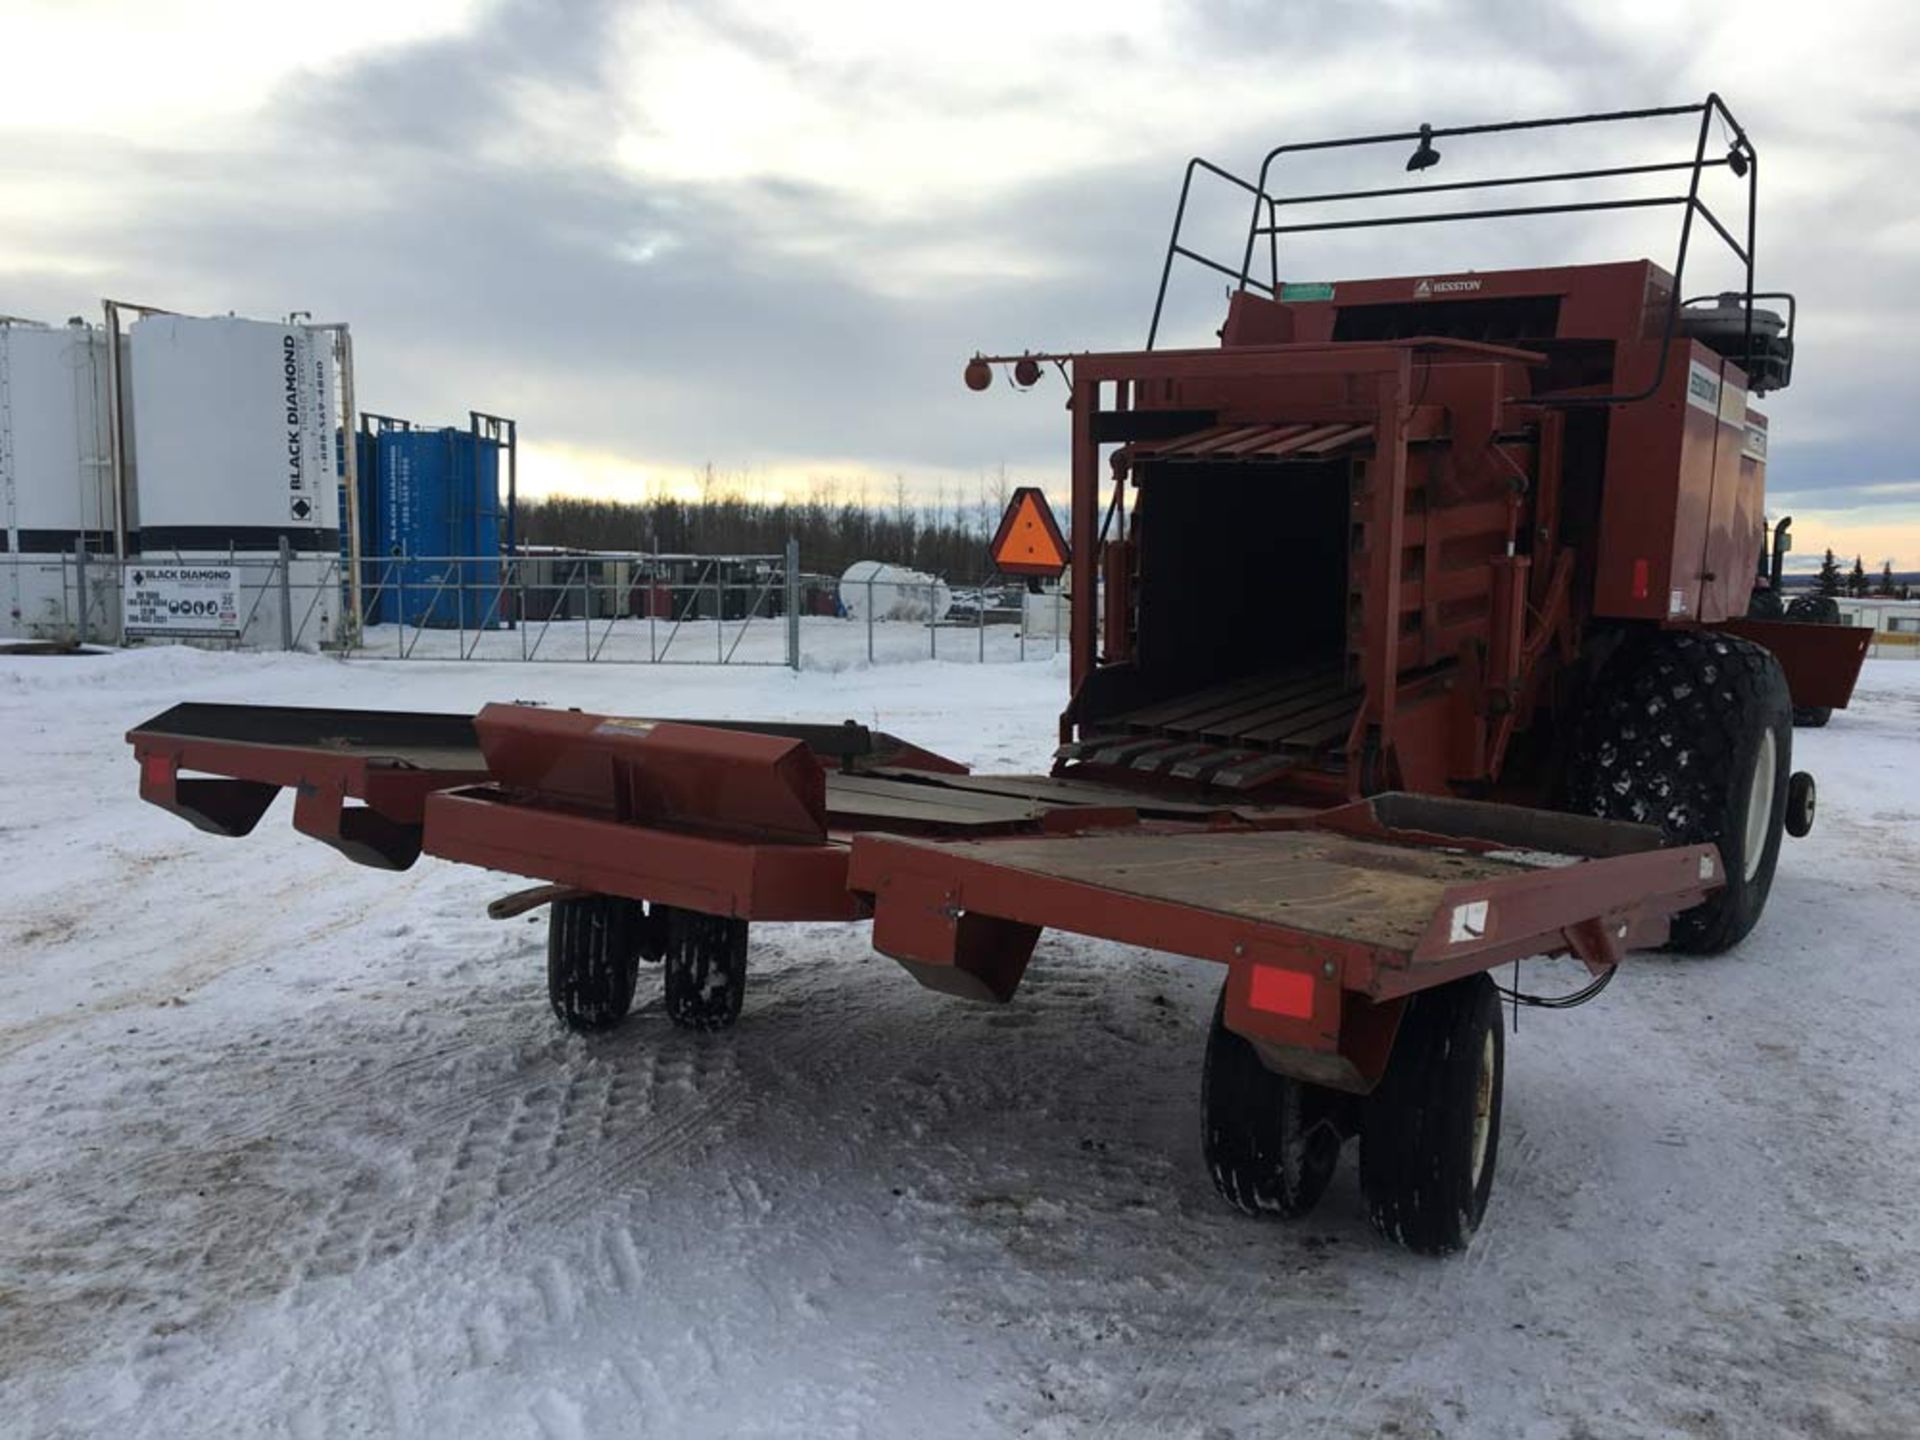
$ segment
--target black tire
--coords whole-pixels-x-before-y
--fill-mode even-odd
[[[748,929],[747,921],[676,908],[654,907],[665,914],[664,986],[666,1014],[675,1026],[700,1031],[715,1031],[731,1027],[740,1015],[746,980]]]
[[[1791,766],[1792,708],[1784,673],[1770,652],[1747,641],[1711,631],[1680,630],[1645,634],[1628,639],[1606,665],[1589,700],[1569,771],[1568,808],[1583,813],[1659,826],[1669,843],[1712,843],[1720,849],[1724,884],[1706,902],[1674,918],[1667,948],[1687,954],[1719,954],[1748,935],[1764,909],[1779,854]],[[1766,811],[1750,826],[1758,772],[1771,756],[1772,784],[1759,786]]]
[[[1786,607],[1779,592],[1770,587],[1757,587],[1751,592],[1746,614],[1748,618],[1763,619],[1783,619]]]
[[[1269,1070],[1250,1043],[1224,1026],[1225,987],[1213,1015],[1204,1059],[1201,1094],[1203,1155],[1216,1189],[1227,1202],[1250,1216],[1292,1219],[1308,1214],[1321,1197],[1335,1170],[1348,1125],[1349,1097]]]
[[[1786,606],[1785,618],[1795,622],[1834,625],[1841,624],[1842,618],[1837,600],[1830,596],[1818,594],[1803,594],[1794,597]]]
[[[1464,1249],[1484,1215],[1496,1168],[1504,1075],[1504,1039],[1497,993],[1488,977],[1482,973],[1415,994],[1407,1003],[1384,1077],[1364,1102],[1361,1115],[1360,1182],[1372,1225],[1383,1236],[1420,1254],[1442,1255]]]
[[[1836,599],[1815,593],[1796,597],[1786,606],[1785,619],[1800,623],[1835,625],[1842,623],[1842,617]],[[1832,715],[1832,707],[1795,706],[1793,712],[1795,726],[1806,728],[1822,728],[1828,724]]]
[[[637,931],[644,918],[639,902],[610,896],[588,896],[554,901],[550,908],[547,975],[550,1004],[556,1016],[571,1030],[587,1033],[606,1030],[620,1024],[631,1008],[636,982],[638,956]]]

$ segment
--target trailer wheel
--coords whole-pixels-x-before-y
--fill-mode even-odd
[[[557,900],[550,907],[548,938],[548,992],[554,1014],[570,1029],[580,1032],[602,1031],[619,1024],[630,1010],[636,983],[638,957],[638,927],[645,921],[640,903],[618,897],[594,895]]]
[[[1674,918],[1667,948],[1684,953],[1717,955],[1747,936],[1765,907],[1780,849],[1791,764],[1792,708],[1786,680],[1777,660],[1766,649],[1731,635],[1679,629],[1629,639],[1603,670],[1591,699],[1569,772],[1569,808],[1585,813],[1659,826],[1670,843],[1713,843],[1720,849],[1725,883],[1708,900]]]
[[[747,921],[676,908],[654,907],[665,912],[664,988],[666,1013],[676,1026],[699,1031],[716,1031],[732,1026],[740,1014],[746,979],[748,928]]]
[[[1201,1094],[1203,1154],[1216,1189],[1227,1202],[1250,1216],[1292,1219],[1306,1215],[1318,1203],[1333,1174],[1347,1132],[1345,1096],[1267,1069],[1250,1042],[1226,1028],[1224,986],[1212,1020],[1204,1059]]]
[[[1372,1225],[1384,1236],[1418,1253],[1440,1255],[1463,1249],[1481,1221],[1493,1183],[1498,1149],[1504,1073],[1504,1045],[1497,994],[1489,978],[1481,973],[1418,993],[1407,1002],[1385,1075],[1361,1106],[1360,1182]]]

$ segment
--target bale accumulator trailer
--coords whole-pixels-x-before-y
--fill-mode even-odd
[[[628,1014],[642,961],[661,962],[668,1017],[690,1029],[724,1029],[741,1013],[751,921],[873,921],[873,944],[929,987],[996,1003],[1012,999],[1042,931],[1051,927],[1213,961],[1227,968],[1202,1068],[1202,1148],[1221,1195],[1248,1213],[1296,1217],[1318,1201],[1347,1138],[1359,1136],[1361,1185],[1374,1225],[1417,1251],[1460,1247],[1482,1218],[1497,1159],[1504,1050],[1493,967],[1533,956],[1576,955],[1602,983],[1634,948],[1726,949],[1750,930],[1766,900],[1784,823],[1811,824],[1811,781],[1790,774],[1791,705],[1845,705],[1864,650],[1858,631],[1743,619],[1757,569],[1764,425],[1746,397],[1789,378],[1791,338],[1755,308],[1750,257],[1699,198],[1703,172],[1755,173],[1752,146],[1716,98],[1695,107],[1329,143],[1402,145],[1528,128],[1698,115],[1693,158],[1651,167],[1359,191],[1346,198],[1671,171],[1688,175],[1678,276],[1694,216],[1703,216],[1747,264],[1738,317],[1691,332],[1676,280],[1648,262],[1297,287],[1248,275],[1259,239],[1288,231],[1262,169],[1243,262],[1219,349],[1004,358],[1027,385],[1056,363],[1071,387],[1072,691],[1049,775],[982,775],[866,727],[654,720],[495,704],[472,716],[181,705],[132,731],[143,796],[220,835],[247,834],[282,788],[294,790],[294,826],[362,863],[403,869],[424,853],[544,881],[495,905],[502,916],[549,904],[548,979],[554,1012],[575,1030],[606,1030]],[[1030,569],[1054,532],[1023,494],[1000,535]],[[1726,159],[1705,155],[1713,121],[1734,136]],[[996,360],[976,356],[967,379],[979,389]]]

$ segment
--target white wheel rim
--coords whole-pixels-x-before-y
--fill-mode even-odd
[[[1491,1137],[1495,1065],[1495,1036],[1490,1028],[1483,1036],[1475,1093],[1471,1157],[1471,1174],[1473,1186],[1477,1190],[1481,1181]]]
[[[1751,779],[1744,838],[1744,879],[1751,882],[1758,873],[1771,825],[1778,757],[1774,731],[1769,727],[1763,733],[1756,755]]]

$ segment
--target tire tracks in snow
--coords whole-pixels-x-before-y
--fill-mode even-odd
[[[582,1315],[614,1299],[644,1294],[647,1263],[635,1230],[616,1214],[593,1228],[582,1224],[600,1210],[619,1211],[647,1174],[753,1113],[746,1103],[759,1086],[826,1076],[850,1004],[859,1005],[859,981],[845,971],[804,963],[776,970],[756,987],[772,997],[745,1035],[703,1036],[670,1030],[644,1058],[606,1058],[597,1044],[583,1058],[606,1066],[602,1084],[630,1083],[640,1113],[622,1131],[596,1126],[568,1138],[563,1125],[568,1106],[551,1095],[580,1090],[580,1073],[529,1080],[525,1064],[429,1114],[408,1111],[409,1135],[461,1125],[505,1137],[500,1148],[478,1142],[465,1162],[457,1139],[445,1175],[405,1197],[406,1217],[391,1216],[393,1196],[363,1196],[320,1223],[316,1255],[297,1268],[280,1290],[280,1304],[295,1304],[313,1281],[352,1277],[355,1331],[382,1348],[382,1373],[392,1379],[396,1362],[381,1337],[405,1335],[419,1299],[417,1278],[390,1265],[433,1244],[432,1266],[475,1290],[459,1323],[445,1332],[461,1338],[458,1364],[485,1366],[579,1326]],[[620,1349],[612,1358],[615,1378],[636,1402],[656,1408],[665,1392],[649,1361]],[[429,1433],[429,1399],[401,1384],[385,1386],[397,1433]],[[528,1417],[541,1433],[565,1434],[573,1403],[546,1390],[529,1404]],[[469,1207],[441,1213],[462,1172],[482,1192]],[[487,1260],[489,1252],[524,1246],[534,1236],[532,1251],[503,1274]],[[396,1243],[382,1253],[363,1216],[388,1211],[386,1231]],[[572,1068],[580,1041],[564,1040],[558,1062]],[[333,1352],[332,1364],[364,1365],[362,1353]],[[286,1374],[289,1407],[302,1383],[297,1367]],[[637,1008],[634,1020],[646,1021],[661,1009],[657,1000]],[[339,1229],[353,1232],[329,1253],[327,1235]],[[740,1045],[756,1046],[752,1061],[739,1057]],[[344,1254],[345,1265],[314,1264]],[[368,1300],[369,1280],[382,1291]]]

